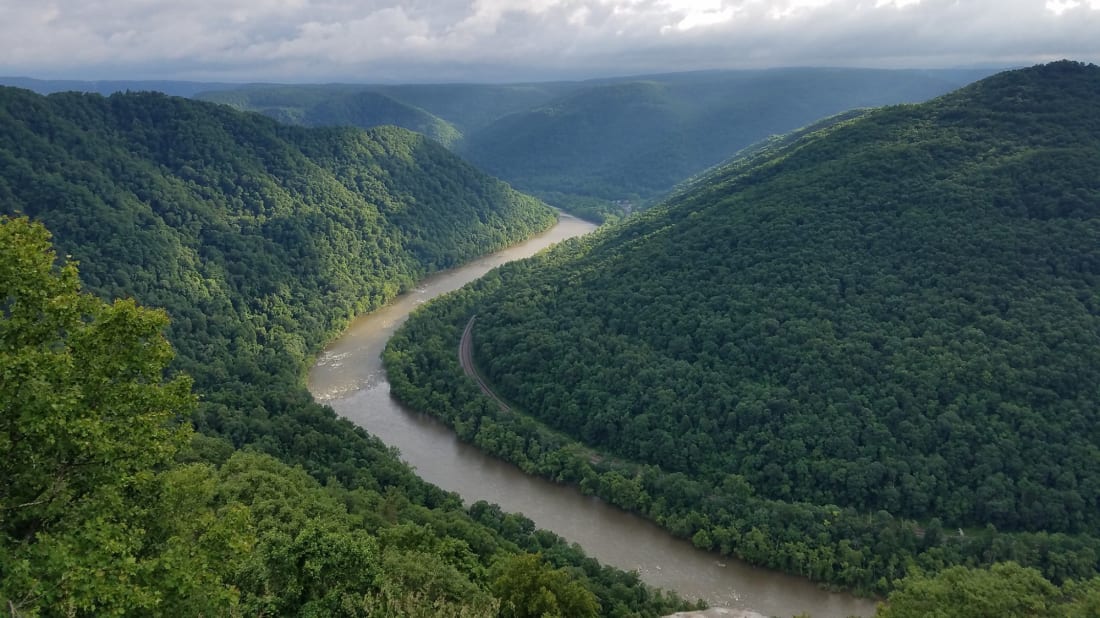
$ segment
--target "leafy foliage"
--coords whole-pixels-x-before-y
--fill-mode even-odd
[[[139,309],[131,300],[108,304],[80,291],[76,270],[71,265],[56,269],[47,231],[25,219],[0,218],[0,378],[0,452],[6,454],[0,460],[0,564],[4,565],[0,596],[14,608],[41,606],[63,611],[111,613],[152,607],[156,598],[147,581],[151,571],[164,567],[148,554],[149,539],[141,530],[152,482],[152,469],[168,463],[188,434],[177,422],[194,406],[186,377],[164,378],[162,373],[172,354],[161,332],[168,318],[161,312]]]
[[[545,566],[537,555],[525,554],[503,560],[497,564],[498,574],[493,584],[494,589],[502,600],[502,616],[509,618],[570,617],[596,617],[598,608],[595,596],[571,578],[568,572],[562,569],[551,570]]]
[[[6,212],[28,214],[52,227],[60,251],[79,260],[87,287],[103,297],[127,297],[111,306],[76,292],[76,267],[66,259],[55,282],[44,230],[21,219],[3,225],[1,397],[4,478],[0,596],[22,615],[494,615],[499,607],[489,575],[496,561],[530,550],[553,554],[572,567],[571,580],[624,614],[658,615],[684,606],[615,571],[593,568],[588,558],[558,537],[523,527],[498,530],[471,517],[457,498],[423,482],[378,440],[312,401],[301,380],[310,356],[354,313],[376,307],[424,274],[515,241],[553,223],[551,210],[478,172],[429,140],[401,130],[301,129],[215,105],[150,94],[41,96],[0,89],[0,202]],[[191,419],[199,431],[185,449],[179,415],[192,413],[186,379],[163,380],[164,365],[191,373],[199,400]],[[163,305],[172,319],[167,335],[179,352],[174,361],[161,334],[166,314],[138,308],[133,301]]]
[[[875,615],[880,618],[1001,618],[1043,616],[1082,617],[1096,615],[1100,608],[1100,577],[1084,583],[1071,582],[1061,589],[1049,582],[1037,570],[1021,568],[1018,564],[1009,562],[994,565],[989,569],[974,569],[962,567],[953,567],[931,577],[918,574],[906,578]]]
[[[1100,420],[1096,417],[1100,378],[1099,186],[1092,171],[1100,165],[1100,68],[1063,62],[997,76],[926,104],[887,108],[835,123],[718,169],[665,205],[593,237],[510,267],[419,313],[391,343],[386,359],[395,394],[415,407],[441,414],[463,437],[532,471],[569,482],[650,517],[699,545],[850,588],[885,591],[914,563],[932,571],[951,564],[983,564],[1010,559],[1037,567],[1054,582],[1092,576],[1100,559]],[[530,416],[502,413],[461,376],[452,351],[466,322],[476,312],[475,357],[482,371],[500,394]]]

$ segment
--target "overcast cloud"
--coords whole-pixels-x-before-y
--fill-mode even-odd
[[[83,79],[188,79],[242,81],[494,81],[592,76],[716,68],[753,68],[787,66],[947,67],[1018,65],[1063,58],[1100,62],[1100,0],[312,0],[1,0],[0,7],[0,74]]]

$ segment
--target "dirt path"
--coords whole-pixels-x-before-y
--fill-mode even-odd
[[[470,318],[465,328],[459,344],[458,355],[460,363],[466,375],[475,380],[482,392],[494,400],[500,407],[504,411],[511,411],[510,407],[497,395],[492,390],[478,372],[473,361],[472,350],[472,329],[475,323],[476,315]]]

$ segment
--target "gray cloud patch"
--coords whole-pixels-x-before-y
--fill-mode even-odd
[[[306,81],[333,80],[509,80],[711,68],[744,68],[793,65],[837,65],[898,67],[1028,63],[1063,57],[1100,61],[1100,0],[566,0],[363,0],[193,0],[187,3],[140,0],[8,0],[0,8],[0,39],[6,42],[0,65],[1,73],[82,78],[150,78]]]

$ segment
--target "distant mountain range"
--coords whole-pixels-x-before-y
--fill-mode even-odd
[[[708,71],[563,82],[504,84],[375,85],[335,84],[318,85],[232,84],[157,81],[111,82],[42,81],[23,78],[0,78],[0,82],[41,92],[79,90],[106,93],[118,90],[155,90],[227,104],[241,110],[256,111],[286,123],[310,126],[398,126],[419,132],[447,146],[486,171],[571,212],[600,221],[644,208],[683,180],[701,172],[762,139],[789,132],[821,118],[855,108],[917,102],[938,96],[994,72],[990,69],[928,70],[891,70],[802,68],[746,71]]]
[[[770,136],[786,133],[820,118],[854,108],[923,101],[990,74],[990,70],[902,71],[810,68],[755,71],[712,71],[568,82],[499,85],[297,86],[254,86],[200,93],[195,96],[267,114],[284,121],[314,126],[394,124],[430,135],[487,171],[558,206],[601,221],[644,206],[685,179]]]
[[[95,93],[109,95],[118,92],[159,92],[175,96],[192,97],[199,92],[238,88],[242,85],[234,83],[201,82],[170,80],[47,80],[24,77],[0,76],[0,86],[7,86],[28,89],[40,94],[49,94],[69,91]]]

